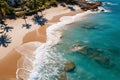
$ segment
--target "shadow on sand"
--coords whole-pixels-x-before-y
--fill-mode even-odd
[[[0,46],[7,47],[9,43],[10,45],[11,42],[11,37],[6,34],[2,34],[0,37]]]
[[[75,11],[75,9],[74,8],[69,6],[68,9],[70,9],[70,11]]]
[[[6,34],[7,32],[12,31],[13,27],[8,26],[8,24],[5,24],[5,21],[3,19],[0,23],[1,27],[0,25],[0,46],[7,47],[9,46],[7,45],[11,43],[11,37]]]
[[[3,31],[1,32],[0,33],[2,33],[12,31],[13,27],[8,26],[8,23],[7,25],[3,19],[0,23],[1,24],[0,29],[1,30]]]
[[[35,14],[33,20],[36,24],[41,25],[41,26],[45,24],[48,20],[42,16],[40,16],[37,14]]]
[[[32,25],[27,23],[28,24],[23,24],[22,27],[26,27],[26,29],[30,29]]]
[[[12,31],[13,27],[8,26],[8,24],[4,24],[4,26],[0,28],[5,32],[7,32]]]
[[[25,20],[25,24],[22,25],[22,29],[24,26],[26,29],[30,29],[32,25],[28,23],[27,24],[26,18],[27,20],[27,16],[24,15],[23,18]]]

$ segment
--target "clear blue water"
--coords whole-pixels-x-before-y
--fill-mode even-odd
[[[64,53],[64,57],[69,60],[74,62],[76,66],[74,71],[70,72],[67,73],[68,80],[120,80],[120,0],[98,0],[101,1],[114,3],[112,4],[105,4],[104,7],[112,12],[103,13],[105,12],[89,15],[84,21],[68,25],[70,27],[64,30],[63,29],[64,35],[60,43],[57,47],[58,51],[62,53]],[[98,63],[93,59],[81,54],[77,52],[71,52],[72,45],[76,44],[76,42],[78,42],[83,45],[85,45],[91,47],[100,49],[104,51],[102,54],[107,57],[109,58],[113,65],[108,68],[103,66],[102,64]],[[96,28],[94,29],[88,29],[84,27],[86,26],[93,26]]]

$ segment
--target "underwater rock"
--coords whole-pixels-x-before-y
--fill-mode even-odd
[[[92,59],[102,66],[106,68],[108,68],[112,67],[113,63],[111,62],[110,58],[105,56],[104,53],[105,52],[101,49],[87,46],[82,47],[81,49],[79,49],[75,51],[87,57],[88,58]],[[77,46],[78,48],[82,46],[83,45],[78,45],[77,43]],[[76,49],[76,46],[75,47]],[[73,48],[74,50],[74,47]]]
[[[59,80],[67,80],[66,73],[67,72],[63,71],[58,79]]]
[[[108,57],[102,56],[97,56],[93,58],[95,59],[94,60],[98,63],[107,68],[109,68],[113,65]]]
[[[84,25],[86,26],[82,26],[82,28],[89,29],[97,29],[96,25]]]
[[[106,10],[101,10],[101,12],[104,12]]]
[[[102,54],[104,51],[101,49],[87,46],[83,45],[81,45],[78,43],[74,45],[73,46],[71,50],[74,52],[78,52],[84,55],[90,55],[91,57],[91,55],[96,53],[97,54]]]
[[[78,52],[82,54],[87,55],[86,49],[85,51],[86,46],[84,46],[78,43],[77,43],[73,45],[71,51],[74,52]]]
[[[67,78],[66,73],[69,72],[73,71],[75,67],[75,64],[72,62],[70,61],[66,63],[65,64],[64,72],[63,70],[59,78],[57,79],[60,80],[67,80]]]
[[[74,52],[81,50],[85,47],[79,44],[75,44],[74,46],[73,44],[71,51]]]
[[[97,55],[101,55],[104,51],[101,49],[99,49],[91,47],[86,46],[80,50],[79,51],[80,53],[86,55],[87,56],[91,56],[96,54]]]
[[[88,55],[87,50],[86,51],[85,47],[77,52],[81,53],[80,54],[84,55]]]
[[[75,64],[73,62],[69,61],[70,62],[65,63],[65,71],[68,72],[73,71],[75,67]]]
[[[89,56],[90,56],[95,52],[96,52],[98,51],[94,48],[86,46],[85,45],[83,49],[82,47],[82,49],[77,52],[79,52],[84,55]]]
[[[94,58],[100,55],[96,53],[93,53],[90,57],[90,58]]]
[[[101,49],[97,49],[96,48],[97,52],[101,53],[105,52]]]

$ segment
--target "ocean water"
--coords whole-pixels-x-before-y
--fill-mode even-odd
[[[94,14],[91,14],[84,18],[84,20],[64,26],[64,27],[62,30],[64,34],[59,44],[59,45],[55,46],[57,47],[57,51],[61,53],[64,53],[64,58],[66,59],[74,62],[76,67],[75,66],[75,70],[67,73],[67,76],[68,80],[120,80],[120,0],[100,0],[98,1],[103,1],[104,3],[103,7],[108,11],[106,12],[102,12]],[[110,61],[110,65],[108,64],[100,63],[95,60],[89,56],[84,55],[79,52],[72,52],[71,50],[73,45],[78,44],[78,43],[83,46],[88,46],[86,47],[92,48],[91,51],[94,49],[100,49],[102,52],[102,57],[107,57]],[[88,53],[89,55],[89,52]]]

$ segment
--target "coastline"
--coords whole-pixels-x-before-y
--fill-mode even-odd
[[[7,54],[7,56],[3,58],[2,60],[0,61],[0,65],[2,65],[2,66],[0,66],[0,68],[2,71],[0,71],[0,75],[2,75],[2,76],[0,76],[0,77],[2,80],[11,80],[11,79],[14,80],[15,79],[15,72],[17,67],[17,60],[20,58],[20,54],[13,50],[13,51]],[[47,24],[39,28],[38,32],[40,35],[39,36],[36,35],[36,32],[37,30],[34,30],[26,34],[23,39],[23,43],[31,42],[31,41],[39,41],[43,43],[45,43],[47,38],[47,35],[46,35],[46,28],[48,28],[50,26],[50,24],[53,24],[59,22],[61,17],[63,17],[63,16],[74,16],[75,15],[82,12],[81,10],[75,11],[73,12],[64,13],[64,14],[58,15],[53,17],[48,23],[46,23]],[[8,67],[9,66],[10,69],[6,69],[6,67]],[[38,37],[40,37],[42,36],[42,39]],[[4,60],[7,62],[4,62]],[[6,66],[6,63],[8,66]],[[7,75],[10,75],[7,77]],[[11,55],[10,57],[9,55]],[[6,67],[3,66],[6,66]],[[11,69],[11,68],[13,68]],[[9,72],[7,73],[7,72]],[[3,74],[3,73],[5,73]],[[31,38],[30,37],[31,37]],[[14,60],[14,61],[13,61]],[[12,64],[11,63],[12,63]],[[12,73],[11,72],[12,72]],[[14,76],[14,77],[13,77]],[[12,78],[11,78],[12,77]]]
[[[41,28],[41,31],[46,32],[46,35],[43,36],[46,36],[46,40],[45,43],[40,43],[40,45],[38,44],[38,47],[34,50],[32,50],[28,48],[25,48],[29,46],[36,47],[36,45],[33,45],[38,43],[39,42],[34,42],[32,41],[35,44],[32,44],[31,41],[29,41],[30,43],[27,43],[16,49],[22,56],[21,60],[18,62],[20,63],[17,70],[16,75],[17,75],[17,79],[20,78],[27,80],[27,79],[29,80],[30,79],[34,79],[38,78],[39,74],[43,74],[43,73],[38,70],[42,70],[41,69],[48,71],[53,69],[59,69],[56,71],[59,73],[60,67],[64,66],[64,62],[66,62],[66,60],[64,61],[61,60],[65,58],[59,57],[60,55],[56,53],[54,53],[54,49],[51,55],[51,52],[52,50],[55,45],[58,44],[61,39],[62,35],[63,37],[61,30],[58,30],[64,27],[65,25],[73,23],[84,19],[82,18],[92,13],[91,11],[81,12],[82,11],[78,12],[70,13],[72,15],[61,15],[58,19],[60,20],[57,22],[53,22],[55,23],[49,26],[43,26],[48,28],[44,29],[43,27],[43,31]],[[53,59],[52,60],[57,59],[55,60],[59,60],[60,62],[59,64],[63,66],[53,67],[49,67],[48,65],[48,68],[41,68],[41,66],[47,66],[47,64],[53,63],[48,61],[51,61],[51,59],[51,58],[55,58]],[[54,70],[53,71],[50,76],[47,75],[48,74],[44,74],[44,76],[48,76],[46,77],[49,80],[51,75],[52,78],[52,74],[54,76],[59,76],[61,75],[54,72]],[[67,23],[66,18],[70,17],[71,19],[70,23],[68,19],[68,22]],[[46,78],[44,77],[41,75],[42,79]],[[33,37],[32,35],[31,39]],[[19,66],[22,65],[24,66]],[[79,16],[79,20],[78,18]],[[56,64],[58,64],[57,62]],[[44,31],[45,30],[47,31]],[[55,56],[56,55],[58,56]],[[54,64],[55,66],[55,63]],[[23,76],[20,76],[21,75]]]

